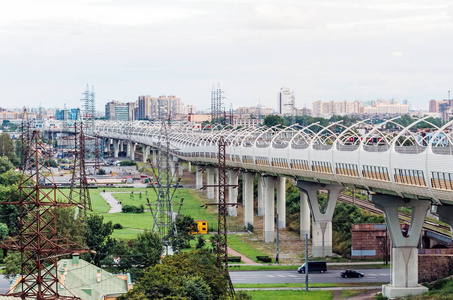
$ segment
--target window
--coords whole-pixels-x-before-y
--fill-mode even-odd
[[[432,172],[432,176],[431,181],[432,187],[438,189],[453,190],[453,173],[436,172]]]
[[[338,175],[351,176],[355,177],[359,177],[359,174],[357,165],[353,164],[340,163],[336,163],[336,172]]]
[[[395,181],[395,182],[403,184],[413,185],[420,186],[426,186],[425,177],[424,179],[423,171],[418,170],[404,169],[394,169],[395,173],[394,175]]]
[[[312,161],[312,169],[314,172],[327,173],[333,173],[332,170],[330,162],[316,161]]]
[[[309,171],[309,167],[308,162],[307,160],[293,159],[291,159],[290,162],[291,169],[302,170],[304,170]]]
[[[386,181],[390,181],[390,176],[389,178],[388,170],[386,167],[376,166],[366,165],[361,166],[363,167],[362,173],[363,177],[371,179]]]

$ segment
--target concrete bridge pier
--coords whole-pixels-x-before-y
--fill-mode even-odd
[[[124,144],[120,139],[119,144],[119,148],[122,153],[124,150]]]
[[[306,238],[307,233],[308,235],[308,239],[310,239],[311,235],[310,231],[311,227],[310,216],[310,207],[307,194],[305,192],[301,192],[300,195],[300,236],[301,240],[305,240]]]
[[[138,144],[131,142],[133,141],[128,141],[127,144],[127,155],[130,160],[134,161],[135,159],[135,155],[136,145]]]
[[[319,257],[332,256],[332,219],[338,195],[344,188],[343,186],[335,185],[330,185],[301,181],[297,181],[297,187],[308,196],[308,202],[310,206],[313,219],[312,249],[313,257]],[[324,210],[322,212],[317,197],[317,192],[321,190],[328,190],[328,196],[327,203]]]
[[[207,198],[209,199],[213,199],[215,198],[214,191],[214,187],[213,187],[215,179],[215,168],[211,167],[207,167],[206,170],[206,180],[208,187],[206,188],[207,194]]]
[[[155,166],[156,168],[157,164],[157,160],[158,150],[152,150],[153,160],[153,166]]]
[[[147,162],[149,155],[150,146],[144,145],[143,143],[142,148],[142,162],[145,163]]]
[[[265,210],[264,205],[265,207],[264,188],[264,178],[259,172],[258,175],[258,179],[257,177],[258,185],[257,187],[258,191],[258,198],[257,196],[258,207],[257,216],[264,216]]]
[[[182,161],[178,161],[177,163],[178,167],[178,176],[181,177],[183,176],[183,166]]]
[[[119,140],[113,140],[114,156],[116,158],[118,158],[119,154],[119,150],[121,141]]]
[[[203,185],[203,169],[199,166],[195,165],[195,169],[196,183],[196,189],[201,189]]]
[[[228,203],[237,203],[238,197],[238,187],[229,187],[228,190]],[[232,169],[228,170],[228,184],[231,185],[238,185],[239,172],[236,170],[230,170]],[[237,207],[233,206],[228,206],[228,211],[230,216],[237,216]]]
[[[190,166],[192,166],[190,160],[189,162],[188,160],[187,165],[188,172],[191,172],[192,171],[192,167]]]
[[[285,228],[286,226],[286,178],[281,176],[280,176],[278,177],[277,178],[277,204],[278,224],[278,228]]]
[[[170,156],[169,162],[170,166],[171,178],[176,178],[176,165],[175,158],[177,162],[177,157]]]
[[[275,241],[275,184],[278,178],[274,176],[266,176],[263,178],[264,184],[263,186],[264,190],[265,205],[264,218],[264,243],[271,243]]]
[[[104,139],[104,153],[108,153],[110,150],[110,139]]]
[[[255,173],[249,172],[245,172],[242,174],[243,184],[242,199],[244,210],[244,224],[247,230],[253,231],[254,219],[254,208],[253,204],[254,196],[254,183]]]
[[[432,201],[402,198],[397,196],[389,195],[376,194],[372,196],[372,200],[375,206],[384,212],[392,243],[392,256],[391,283],[387,285],[383,285],[382,290],[383,295],[391,299],[411,295],[418,295],[428,291],[428,288],[418,284],[418,251],[417,247],[426,215]],[[403,236],[398,216],[398,207],[408,207],[412,208],[412,215],[410,227],[406,236]]]

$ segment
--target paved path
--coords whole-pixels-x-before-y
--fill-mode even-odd
[[[111,207],[111,208],[108,213],[115,213],[122,212],[122,205],[113,197],[112,192],[101,192],[100,194],[103,198]]]
[[[228,248],[228,254],[232,256],[239,256],[241,257],[241,261],[247,264],[254,265],[259,264],[257,263],[251,259],[243,255],[229,247]]]

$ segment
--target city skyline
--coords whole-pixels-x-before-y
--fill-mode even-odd
[[[449,38],[453,32],[453,7],[448,0],[383,2],[367,1],[280,1],[276,3],[268,1],[172,1],[161,3],[150,1],[82,1],[67,3],[49,0],[37,2],[21,0],[5,4],[0,15],[1,48],[0,53],[2,105],[37,106],[40,101],[43,107],[76,107],[81,105],[80,99],[87,83],[95,87],[97,108],[100,112],[107,101],[116,100],[126,102],[135,101],[139,95],[176,95],[187,104],[192,104],[201,109],[209,109],[211,86],[220,82],[225,93],[225,107],[253,106],[259,102],[265,106],[277,110],[279,89],[284,86],[294,90],[296,107],[310,107],[314,101],[344,101],[385,99],[412,100],[413,106],[427,109],[430,99],[445,99],[453,81],[453,76],[449,71],[453,59],[449,53]]]

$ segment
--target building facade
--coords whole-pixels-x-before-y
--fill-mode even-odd
[[[283,88],[283,86],[280,90],[278,104],[279,114],[286,115],[292,115],[296,112],[294,112],[295,106],[295,102],[294,91],[292,91],[288,88]]]

